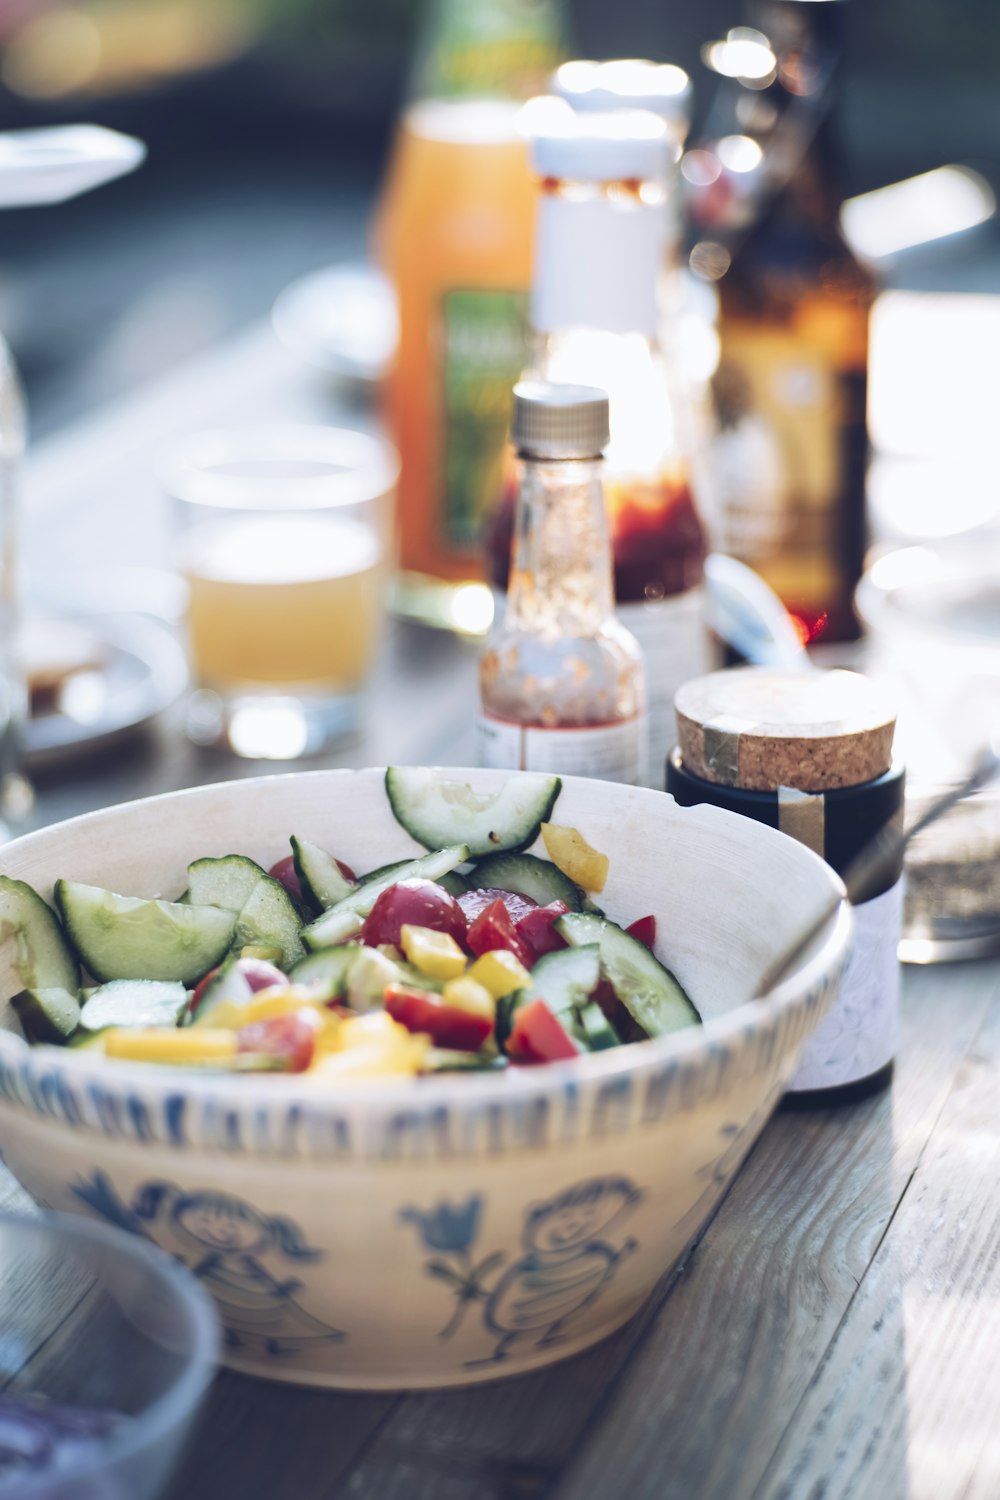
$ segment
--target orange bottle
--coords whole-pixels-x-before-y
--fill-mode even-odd
[[[510,391],[526,361],[536,191],[525,141],[516,127],[520,101],[534,91],[558,58],[559,6],[554,0],[443,0],[423,77],[431,94],[411,105],[403,116],[376,227],[378,257],[396,288],[401,326],[397,357],[385,387],[386,416],[401,457],[398,512],[401,569],[427,584],[422,599],[448,596],[434,582],[480,578],[483,522],[499,486],[509,414]],[[440,609],[439,622],[448,620],[447,606]]]

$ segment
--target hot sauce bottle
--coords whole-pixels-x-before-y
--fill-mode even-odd
[[[524,115],[541,192],[537,209],[532,316],[535,353],[527,378],[585,382],[609,391],[612,435],[606,456],[605,482],[618,616],[645,652],[649,685],[649,740],[657,762],[672,739],[672,695],[681,682],[713,665],[703,618],[703,568],[707,540],[692,494],[690,467],[670,374],[658,342],[657,284],[663,268],[665,227],[664,184],[676,148],[662,119],[642,110],[579,115],[563,100],[550,99],[529,104]],[[488,537],[492,579],[499,589],[506,584],[517,478],[513,463]]]
[[[521,480],[516,510],[514,546],[504,622],[481,657],[478,731],[480,763],[490,767],[551,771],[635,784],[646,774],[645,676],[640,645],[615,617],[610,543],[602,482],[602,454],[609,437],[609,402],[602,390],[526,380],[515,387],[512,440],[519,456]]]

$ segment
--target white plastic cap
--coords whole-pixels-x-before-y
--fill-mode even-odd
[[[530,141],[532,165],[541,176],[577,181],[599,182],[629,179],[661,181],[667,176],[673,156],[672,140],[663,119],[648,111],[616,109],[610,112],[578,113],[566,100],[548,96],[528,101],[521,113],[520,128]]]
[[[551,93],[569,102],[579,112],[604,112],[626,108],[650,111],[666,122],[673,138],[682,144],[689,128],[693,86],[687,73],[675,64],[659,64],[645,59],[619,59],[603,62],[576,60],[567,62],[557,69],[550,82]]]

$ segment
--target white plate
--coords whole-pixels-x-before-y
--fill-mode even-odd
[[[82,671],[69,678],[56,710],[31,717],[22,732],[23,760],[29,771],[94,748],[141,727],[177,700],[187,684],[187,670],[183,650],[169,628],[158,620],[145,615],[117,614],[103,617],[83,615],[73,618],[97,636],[105,649],[104,664],[98,669]]]

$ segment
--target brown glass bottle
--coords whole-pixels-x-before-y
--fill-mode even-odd
[[[853,597],[865,551],[866,385],[869,316],[876,289],[871,273],[857,261],[840,232],[841,178],[833,109],[842,47],[843,0],[754,0],[747,8],[747,22],[768,37],[775,59],[775,80],[765,89],[728,85],[733,132],[754,142],[763,154],[750,189],[726,193],[725,175],[694,207],[698,234],[691,262],[719,278],[721,359],[713,384],[718,426],[715,454],[717,545],[755,568],[783,599],[807,639],[847,639],[857,634]]]

